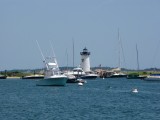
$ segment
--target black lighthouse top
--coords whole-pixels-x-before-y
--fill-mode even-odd
[[[87,51],[89,50],[85,47],[83,50],[84,51],[79,53],[82,55],[90,55],[90,52]]]

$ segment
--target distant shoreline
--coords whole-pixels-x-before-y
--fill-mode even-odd
[[[21,77],[8,77],[5,79],[21,79]]]

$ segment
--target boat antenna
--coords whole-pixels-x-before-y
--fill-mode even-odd
[[[43,59],[43,62],[45,62],[45,58],[43,54],[39,44],[37,40],[36,41],[37,45],[40,52]]]
[[[37,45],[43,59],[43,61],[45,64],[45,65],[47,68],[48,70],[48,65],[47,64],[44,56],[41,49],[39,44],[37,40],[36,41]]]
[[[50,39],[51,50],[52,48],[54,62],[56,63],[58,69],[59,69],[58,65],[55,54],[51,40]]]

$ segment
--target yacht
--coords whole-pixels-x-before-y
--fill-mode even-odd
[[[82,68],[78,67],[75,68],[71,71],[69,71],[66,73],[68,76],[72,76],[70,75],[75,76],[75,78],[79,78],[84,75],[85,75],[85,73]]]
[[[80,77],[83,79],[95,79],[99,76],[98,75],[94,73],[92,71],[90,72],[86,72],[86,74]]]
[[[76,79],[80,78],[85,79],[95,79],[99,76],[91,71],[89,72],[84,72],[82,68],[78,67],[76,68],[74,68],[73,71],[68,72],[68,74],[75,76]],[[72,78],[73,78],[73,77],[72,76]]]
[[[64,73],[67,77],[67,83],[76,83],[76,77],[74,75],[66,73]]]
[[[7,77],[8,76],[2,75],[0,75],[0,79],[6,79]]]
[[[113,78],[117,78],[126,77],[127,75],[123,73],[119,72],[119,73],[116,72],[109,77]]]
[[[64,73],[63,75],[59,69],[57,62],[55,57],[51,58],[48,58],[48,59],[44,61],[45,65],[45,72],[44,79],[42,79],[38,81],[37,80],[37,85],[50,86],[65,86],[67,81],[67,76],[64,75]]]
[[[144,80],[149,81],[160,81],[160,74],[152,74],[148,75],[145,79],[144,77]]]
[[[128,74],[126,78],[129,79],[145,79],[146,77],[147,76],[143,76],[138,74],[129,74],[129,76]]]
[[[121,68],[114,68],[116,69],[112,69],[113,74],[109,77],[112,78],[117,78],[126,77],[127,75],[122,72],[121,73]]]

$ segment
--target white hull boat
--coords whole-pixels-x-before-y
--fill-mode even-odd
[[[46,86],[65,86],[66,85],[67,77],[63,75],[59,75],[61,76],[53,76],[46,78],[43,79],[38,81],[37,84],[37,85]]]
[[[143,80],[150,81],[160,81],[160,74],[152,74],[148,76]]]
[[[67,76],[66,76],[60,72],[57,62],[55,58],[50,58],[49,62],[47,61],[45,61],[45,74],[44,79],[42,79],[38,81],[37,80],[37,85],[50,86],[65,86],[67,81]]]
[[[45,64],[45,68],[44,71],[45,69],[44,79],[38,80],[36,85],[49,86],[65,86],[67,81],[67,76],[66,76],[60,72],[62,71],[59,70],[59,68],[56,58],[54,57],[49,57],[45,59],[43,55],[39,45],[38,42],[37,42],[39,49],[43,58],[44,64]],[[54,53],[53,51],[53,55],[55,56]]]
[[[99,76],[96,74],[90,73],[92,74],[87,74],[80,77],[83,79],[95,79]]]

